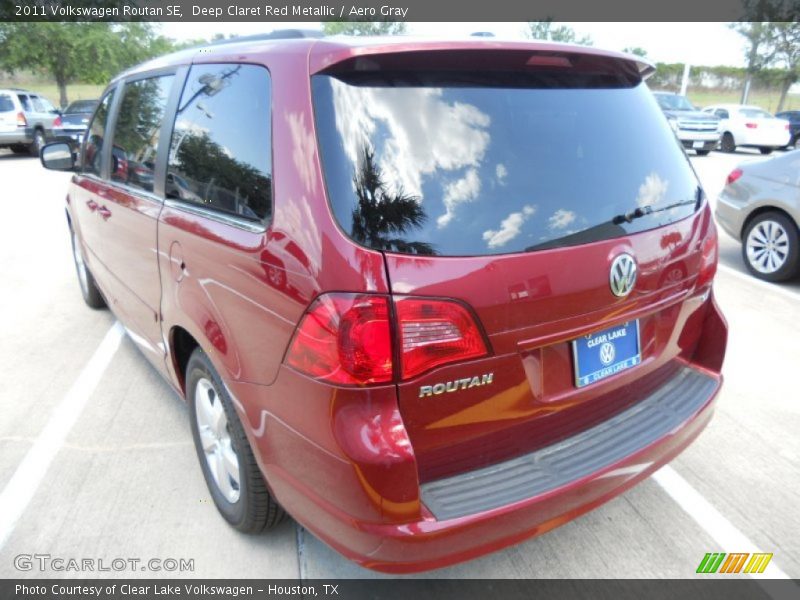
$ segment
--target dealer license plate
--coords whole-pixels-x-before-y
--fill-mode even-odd
[[[584,387],[620,372],[631,368],[641,363],[638,319],[626,323],[587,335],[572,341],[576,387]]]

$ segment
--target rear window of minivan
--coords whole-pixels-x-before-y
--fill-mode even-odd
[[[462,256],[520,252],[598,241],[659,227],[690,216],[696,210],[701,192],[691,167],[651,93],[642,82],[537,76],[512,73],[356,73],[316,75],[311,78],[316,126],[328,195],[335,218],[350,238],[373,249],[412,254]]]

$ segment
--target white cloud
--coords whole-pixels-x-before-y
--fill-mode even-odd
[[[668,188],[669,182],[661,179],[657,173],[653,172],[646,177],[644,182],[639,188],[636,200],[637,206],[642,207],[650,205],[654,205],[660,202],[666,194]]]
[[[468,167],[478,167],[489,145],[490,137],[487,129],[491,122],[490,117],[472,105],[460,102],[449,102],[442,99],[443,90],[439,88],[374,88],[352,87],[333,81],[333,99],[336,111],[336,126],[343,138],[346,155],[357,165],[365,146],[374,148],[386,181],[390,188],[402,188],[408,194],[422,196],[423,178],[437,171],[454,171]]]
[[[483,238],[487,243],[489,248],[496,248],[504,245],[519,235],[522,226],[526,220],[533,216],[536,210],[535,206],[525,205],[521,212],[513,212],[501,222],[499,230],[488,230],[483,233]]]
[[[496,167],[495,173],[498,181],[501,185],[505,185],[505,181],[508,174],[507,168],[500,162]]]
[[[444,195],[443,202],[445,206],[446,212],[437,219],[437,226],[441,228],[445,227],[451,221],[455,215],[455,211],[458,205],[465,202],[469,202],[475,199],[480,191],[481,185],[476,169],[470,169],[463,178],[457,180],[446,185]]]
[[[563,229],[576,220],[576,214],[572,211],[562,209],[558,209],[548,220],[548,227],[553,230]]]

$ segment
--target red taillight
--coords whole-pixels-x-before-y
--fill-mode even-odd
[[[791,124],[787,123],[785,125],[785,130],[789,131],[790,129],[790,125]]]
[[[388,299],[383,296],[346,294],[323,295],[313,303],[299,324],[287,356],[287,364],[310,376],[334,383],[353,385],[391,382],[393,373],[392,350],[388,304]]]
[[[753,122],[749,122],[745,124],[746,128],[751,129],[756,129],[758,126],[758,124]]]
[[[697,287],[699,288],[704,286],[712,281],[717,269],[718,241],[716,227],[712,222],[706,238],[703,240],[699,274],[697,282]]]
[[[740,168],[736,168],[727,175],[726,181],[726,185],[730,185],[735,182],[742,176],[743,172]]]
[[[58,116],[53,122],[53,127],[62,127],[63,124],[61,116]]]
[[[25,116],[23,112],[18,112],[16,116],[16,122],[18,127],[27,127],[27,121]]]
[[[483,356],[487,354],[487,349],[480,331],[470,312],[464,306],[451,301],[406,297],[395,300],[395,308],[398,327],[402,378],[407,379],[442,364]]]
[[[394,380],[392,320],[387,295],[337,294],[321,295],[310,307],[300,322],[286,357],[287,364],[312,377],[333,383],[348,385],[387,383]],[[394,303],[399,361],[398,377],[407,379],[443,364],[487,355],[487,348],[477,324],[467,308],[453,301],[400,296]]]

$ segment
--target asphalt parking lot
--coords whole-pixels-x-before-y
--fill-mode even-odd
[[[118,334],[109,311],[92,311],[83,304],[74,271],[62,205],[69,175],[45,171],[36,160],[0,151],[0,276],[3,292],[0,296],[0,390],[0,578],[93,576],[98,574],[19,568],[19,555],[46,554],[52,557],[103,560],[107,566],[115,559],[190,559],[194,568],[183,572],[144,571],[128,562],[119,576],[321,578],[380,577],[352,564],[289,520],[265,536],[248,537],[231,530],[218,515],[208,495],[192,444],[186,408],[129,340]],[[426,577],[481,578],[691,578],[706,552],[767,552],[775,554],[765,575],[800,578],[800,396],[797,382],[800,354],[800,280],[781,285],[762,284],[745,273],[738,244],[721,232],[716,295],[731,327],[723,388],[712,424],[691,447],[657,475],[596,510],[545,535],[475,561],[422,575]],[[731,156],[715,152],[707,157],[691,157],[712,203],[728,172],[739,162],[762,158],[746,151]]]

